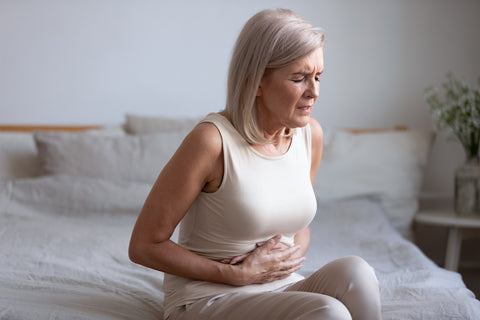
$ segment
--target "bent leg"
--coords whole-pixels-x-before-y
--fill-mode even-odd
[[[170,319],[192,320],[215,319],[222,320],[226,319],[233,320],[266,320],[270,319],[281,320],[292,320],[296,319],[307,320],[350,320],[352,319],[346,307],[339,301],[331,297],[321,294],[306,292],[266,292],[262,293],[236,293],[213,299],[206,298],[185,307],[180,311],[173,315]]]
[[[362,320],[366,319],[370,320],[381,319],[381,308],[379,286],[373,268],[361,258],[354,256],[349,256],[332,261],[307,278],[292,285],[285,291],[297,291],[314,292],[328,295],[341,301],[348,309],[354,320]]]

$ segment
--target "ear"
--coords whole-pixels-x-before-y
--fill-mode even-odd
[[[262,88],[263,78],[262,76],[262,80],[261,80],[257,89],[256,97],[257,95],[257,97],[262,96]]]
[[[258,97],[262,95],[262,89],[261,85],[260,85],[257,90],[256,96]]]

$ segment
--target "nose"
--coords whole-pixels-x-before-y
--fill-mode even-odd
[[[319,94],[319,82],[314,78],[309,81],[308,80],[308,85],[305,91],[305,96],[308,98],[312,98],[316,100],[318,98]]]

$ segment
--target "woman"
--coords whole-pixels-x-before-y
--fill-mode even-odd
[[[165,319],[380,319],[380,303],[378,284],[372,268],[359,257],[346,257],[331,262],[305,280],[294,272],[300,269],[309,245],[310,233],[308,226],[317,209],[312,184],[322,155],[322,128],[310,115],[319,92],[319,79],[323,69],[323,34],[287,9],[261,11],[247,22],[237,41],[229,71],[227,105],[224,111],[208,115],[185,139],[168,164],[164,167],[145,202],[132,234],[129,252],[132,261],[165,272]],[[181,220],[178,245],[169,239]]]

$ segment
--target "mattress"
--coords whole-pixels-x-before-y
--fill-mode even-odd
[[[138,213],[150,189],[147,183],[115,182],[98,178],[75,177],[67,175],[53,175],[40,177],[0,181],[0,319],[163,319],[162,273],[131,263],[127,254],[130,235]],[[465,286],[459,274],[438,267],[411,242],[402,237],[391,225],[379,203],[368,197],[358,197],[331,202],[319,201],[317,214],[311,225],[311,244],[301,273],[306,276],[333,259],[348,255],[360,255],[374,267],[381,286],[382,312],[384,319],[478,319],[480,315],[480,303]]]

